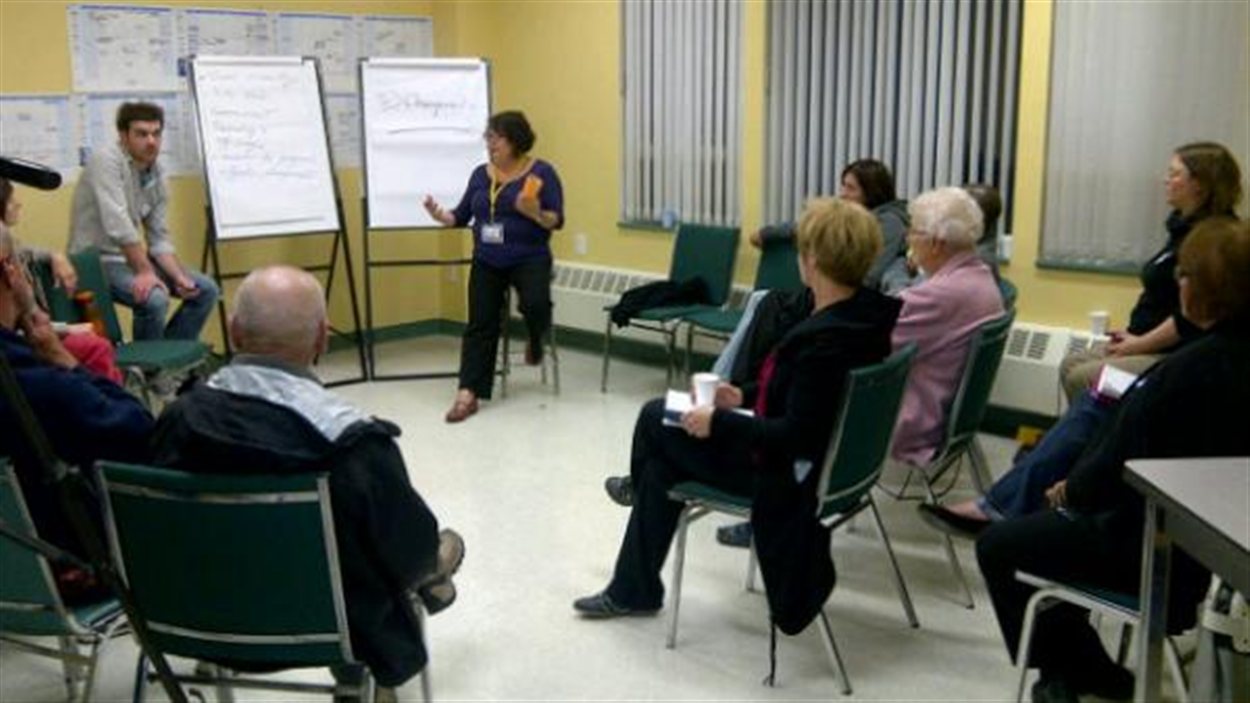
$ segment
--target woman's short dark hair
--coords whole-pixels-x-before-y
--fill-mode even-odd
[[[1250,321],[1250,287],[1246,283],[1250,278],[1250,224],[1232,217],[1218,216],[1202,220],[1187,236],[1179,251],[1177,265],[1177,277],[1186,277],[1190,296],[1187,302],[1187,312],[1198,322],[1236,321],[1243,324]]]
[[[1196,212],[1199,217],[1232,214],[1242,198],[1241,172],[1235,158],[1223,145],[1212,142],[1195,142],[1180,147],[1174,152],[1191,176],[1201,187],[1204,200]]]
[[[962,187],[976,202],[982,211],[983,219],[983,233],[980,241],[984,242],[995,237],[998,218],[1001,216],[1003,206],[1000,192],[995,186],[987,184],[969,184]]]
[[[0,222],[3,222],[4,218],[7,213],[7,209],[9,202],[14,190],[12,183],[6,178],[0,177]]]
[[[536,140],[536,136],[524,114],[520,111],[503,111],[490,117],[487,125],[489,130],[494,132],[508,141],[513,147],[518,155],[528,153],[532,148]]]
[[[870,210],[897,199],[894,181],[891,173],[887,166],[879,161],[871,159],[860,159],[847,165],[841,173],[840,180],[845,179],[848,173],[854,176],[864,195],[865,201],[864,206]]]
[[[157,122],[164,126],[164,111],[159,105],[145,102],[125,102],[118,109],[116,119],[116,127],[119,132],[128,132],[132,123],[138,121],[146,121]]]

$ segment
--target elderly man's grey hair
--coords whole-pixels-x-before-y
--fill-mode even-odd
[[[952,249],[972,249],[980,238],[983,230],[983,214],[976,201],[963,189],[955,187],[944,187],[925,192],[911,201],[909,209],[912,230],[926,234],[930,234],[943,241]]]
[[[253,270],[239,285],[231,318],[231,331],[242,352],[283,355],[300,355],[315,354],[320,333],[327,316],[323,290],[317,279],[304,270],[289,266],[270,266]]]

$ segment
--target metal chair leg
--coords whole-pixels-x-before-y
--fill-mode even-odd
[[[755,576],[757,572],[758,558],[755,547],[753,534],[748,549],[749,553],[745,586],[745,590],[749,592],[756,592]]]
[[[909,624],[914,628],[919,628],[919,623],[913,605],[894,551],[874,499],[869,492],[867,495],[868,503],[883,545],[892,567],[895,584]]]
[[[988,462],[977,438],[975,436],[970,443],[967,453],[970,463],[970,474],[975,488],[980,495],[985,495],[994,482],[988,466]]]
[[[64,655],[61,660],[64,682],[68,701],[78,701],[78,681],[81,676],[80,667],[76,660],[78,655],[78,649],[72,638],[68,636],[58,636],[59,651]]]
[[[612,321],[609,315],[606,323],[604,341],[604,346],[601,376],[601,393],[607,393],[607,388],[611,345],[612,337]]]
[[[135,679],[132,699],[133,703],[143,703],[145,698],[147,683],[146,667],[147,659],[145,654],[141,651],[138,657],[136,668]]]
[[[676,551],[673,558],[673,566],[670,626],[666,645],[668,649],[675,649],[680,605],[687,532],[694,506],[687,504],[682,510],[679,520],[677,531]]]
[[[549,352],[552,370],[553,390],[555,395],[560,395],[560,384],[559,361],[555,327],[554,323],[548,332]]]
[[[676,345],[677,327],[669,328],[663,322],[662,325],[665,329],[664,333],[666,338],[667,354],[666,373],[666,388],[672,388],[676,362]]]
[[[1039,590],[1029,598],[1023,618],[1023,627],[1017,649],[1016,660],[1016,667],[1018,671],[1017,689],[1015,699],[1016,703],[1021,703],[1024,699],[1025,687],[1027,678],[1029,657],[1031,651],[1032,637],[1037,612],[1046,595],[1044,591]]]
[[[835,672],[842,684],[842,693],[849,696],[852,692],[852,687],[834,637],[831,626],[823,606],[819,612],[819,624],[822,634],[822,640],[825,644],[826,650],[829,656]]]
[[[1186,678],[1180,653],[1174,638],[1169,636],[1164,638],[1164,655],[1173,680],[1173,684],[1179,703],[1190,703],[1189,684]]]
[[[974,609],[975,605],[967,579],[960,565],[953,545],[953,541],[949,535],[943,533],[943,542],[949,563],[965,597],[965,606],[969,609]],[[931,485],[926,476],[924,481],[929,504],[939,505]]]

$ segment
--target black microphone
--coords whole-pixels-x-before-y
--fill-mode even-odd
[[[41,164],[14,157],[0,156],[0,176],[9,180],[43,190],[55,190],[61,185],[62,177],[57,171]]]

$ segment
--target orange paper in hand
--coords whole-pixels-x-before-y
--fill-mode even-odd
[[[533,174],[528,174],[524,180],[521,192],[522,197],[529,198],[536,198],[541,190],[543,183],[542,179]]]

